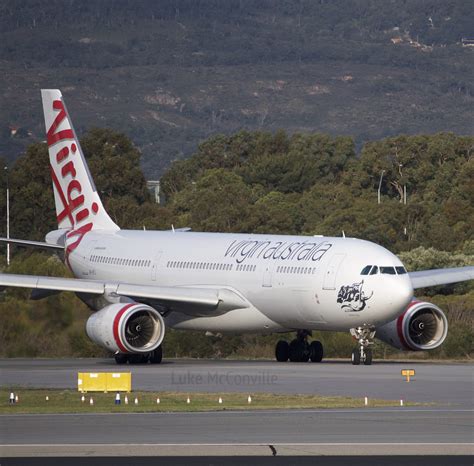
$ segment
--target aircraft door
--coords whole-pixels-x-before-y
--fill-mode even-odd
[[[94,256],[95,249],[97,245],[97,240],[93,240],[90,245],[89,254],[87,257],[84,257],[85,261],[85,270],[84,275],[94,277],[96,274],[94,261],[92,259],[93,254]]]
[[[331,259],[329,263],[324,277],[323,284],[323,289],[328,290],[335,290],[335,284],[338,271],[346,255],[347,254],[335,254]]]
[[[265,270],[263,276],[262,288],[263,287],[272,287],[272,269],[271,265],[265,265]]]
[[[152,266],[151,275],[152,281],[156,281],[157,277],[157,273],[160,259],[162,255],[162,251],[158,251],[155,255],[155,256],[152,262]]]

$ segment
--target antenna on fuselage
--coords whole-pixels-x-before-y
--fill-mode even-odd
[[[345,238],[346,238],[344,230],[342,230],[342,237]]]
[[[171,225],[172,229],[172,232],[175,233],[175,229],[173,224]]]

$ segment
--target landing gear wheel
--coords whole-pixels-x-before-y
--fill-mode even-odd
[[[310,358],[309,345],[306,346],[308,347],[303,347],[303,351],[301,352],[299,361],[302,362],[308,362]]]
[[[123,353],[116,353],[114,356],[114,357],[116,364],[121,365],[126,364],[128,360],[128,355]]]
[[[289,347],[289,360],[292,362],[307,362],[310,357],[309,344],[304,340],[299,339],[295,339],[290,342]]]
[[[283,340],[280,340],[276,345],[275,352],[275,356],[277,361],[280,362],[287,362],[289,358],[289,355],[290,351],[288,342]]]
[[[312,362],[321,362],[324,354],[323,347],[322,343],[319,341],[312,341],[310,345],[310,358]]]
[[[372,351],[370,348],[366,348],[365,351],[364,365],[371,365],[372,363]]]
[[[359,348],[355,348],[352,352],[351,359],[352,364],[355,365],[359,365],[360,363],[360,352]]]
[[[150,353],[149,360],[151,364],[160,364],[162,360],[163,352],[161,344],[160,346]]]
[[[290,362],[299,362],[300,351],[299,348],[299,341],[295,339],[289,343],[289,358]]]
[[[128,360],[129,364],[143,364],[148,362],[148,355],[138,354],[131,354],[128,356]]]

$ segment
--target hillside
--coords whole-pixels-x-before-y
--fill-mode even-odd
[[[240,129],[275,131],[280,127],[289,132],[316,132],[353,136],[358,149],[367,141],[394,135],[452,131],[458,134],[473,134],[474,83],[474,47],[463,47],[462,38],[474,38],[474,11],[469,2],[432,0],[386,1],[382,9],[378,1],[254,1],[128,0],[101,2],[72,0],[43,2],[36,0],[17,2],[2,0],[0,4],[0,72],[2,76],[2,91],[0,95],[0,155],[12,161],[31,143],[43,139],[43,121],[39,88],[62,88],[80,135],[92,126],[109,127],[126,133],[143,152],[142,163],[148,179],[160,176],[172,160],[189,156],[195,151],[199,142],[216,133],[230,134]]]

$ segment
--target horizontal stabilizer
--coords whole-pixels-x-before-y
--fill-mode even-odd
[[[44,242],[25,240],[6,238],[0,237],[0,243],[7,243],[16,245],[26,247],[40,248],[48,250],[59,250],[64,251],[64,246],[59,245],[55,244],[51,244]]]

